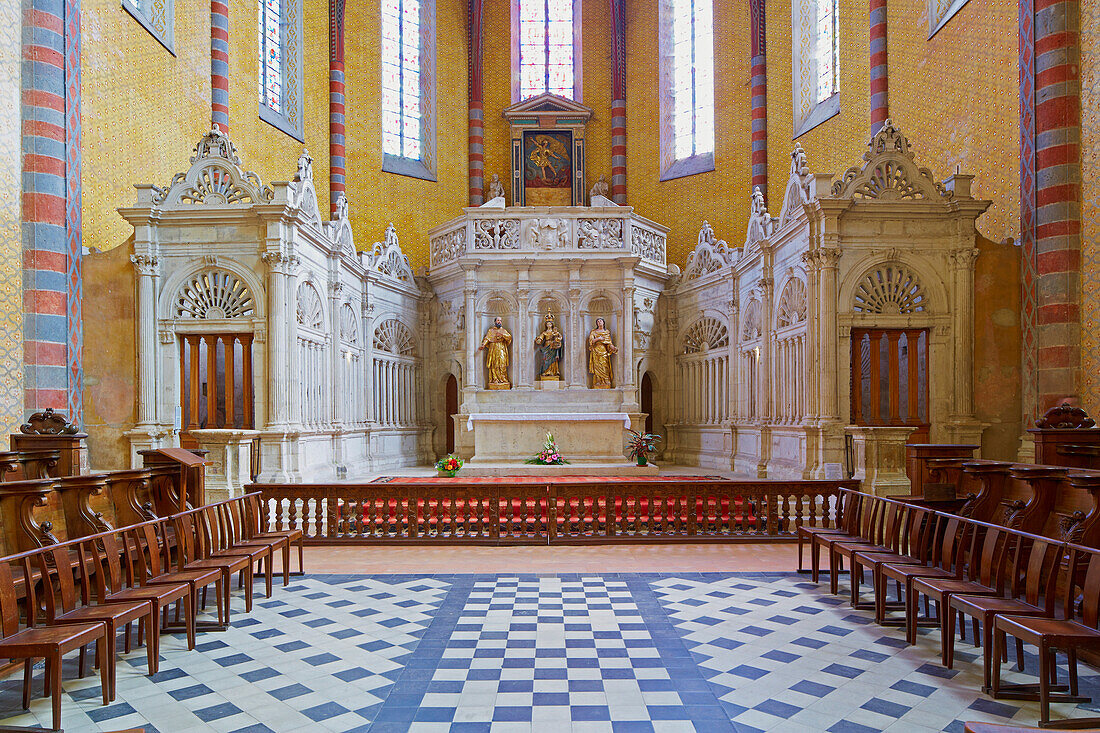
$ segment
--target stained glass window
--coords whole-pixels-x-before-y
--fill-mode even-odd
[[[816,82],[815,101],[820,102],[830,97],[838,91],[839,41],[837,26],[838,15],[837,8],[837,0],[817,0],[814,30],[814,53],[816,65]]]
[[[382,0],[382,88],[383,148],[385,154],[415,160],[422,160],[422,125],[421,4],[421,0]]]
[[[675,159],[679,160],[714,152],[714,77],[712,11],[712,0],[672,0],[671,59],[671,94]]]
[[[283,113],[283,72],[282,11],[281,0],[258,0],[259,14],[258,39],[260,57],[259,74],[259,97],[261,105],[265,106],[278,113]]]
[[[574,68],[574,0],[519,0],[519,29],[520,100],[548,92],[569,98],[574,98],[575,73]]]

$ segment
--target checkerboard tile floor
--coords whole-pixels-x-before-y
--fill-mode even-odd
[[[147,677],[143,650],[136,650],[119,661],[117,702],[101,707],[97,677],[75,680],[75,664],[66,669],[63,720],[67,733],[143,727],[151,733],[301,731],[551,731],[830,731],[834,732],[962,730],[963,719],[1034,724],[1038,705],[994,700],[980,693],[981,663],[966,642],[959,644],[955,671],[938,666],[938,631],[922,633],[918,645],[906,648],[899,631],[875,626],[868,617],[795,573],[678,573],[674,574],[357,576],[317,575],[303,577],[244,615],[242,598],[235,598],[235,621],[228,632],[200,634],[197,650],[187,651],[182,637],[164,637],[160,673]],[[49,701],[37,698],[28,714],[20,711],[19,674],[0,684],[0,725],[48,725]],[[1100,705],[1055,705],[1058,716],[1086,716]],[[1100,703],[1100,678],[1085,674],[1082,687]],[[1009,672],[1006,679],[1032,680]]]

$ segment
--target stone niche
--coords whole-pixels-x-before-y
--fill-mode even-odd
[[[594,110],[579,103],[551,93],[544,93],[506,108],[502,114],[510,123],[512,159],[512,206],[584,206],[587,190],[585,184],[585,127]]]

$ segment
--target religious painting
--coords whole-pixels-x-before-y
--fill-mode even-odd
[[[573,202],[573,181],[572,134],[567,131],[550,131],[535,130],[523,132],[523,167],[525,206],[570,206]]]

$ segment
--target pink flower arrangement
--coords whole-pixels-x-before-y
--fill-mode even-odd
[[[548,432],[542,449],[532,457],[524,461],[528,464],[545,465],[564,465],[570,463],[561,456],[557,448],[555,440],[552,434]]]

